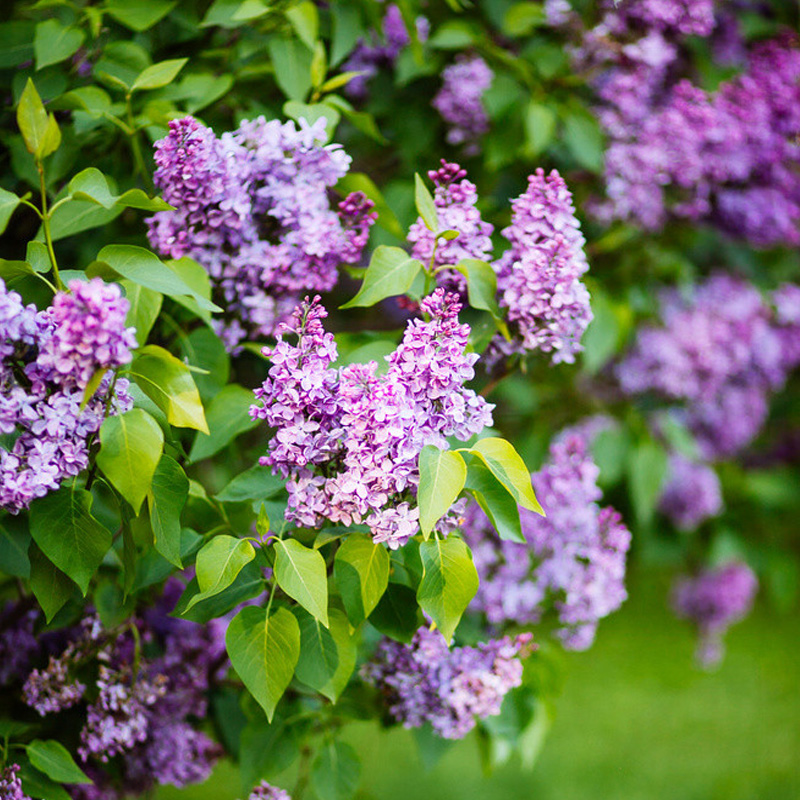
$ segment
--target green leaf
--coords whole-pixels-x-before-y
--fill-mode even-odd
[[[26,525],[22,525],[19,521],[8,517],[0,523],[0,572],[10,576],[28,579],[30,575],[30,563],[28,555],[28,551],[31,541],[31,537]]]
[[[141,408],[135,408],[123,414],[109,417],[103,423],[100,429],[101,448],[97,456],[97,463],[111,483],[130,504],[137,515],[151,487],[153,477],[162,454],[164,439],[162,430],[154,418]]]
[[[375,609],[369,617],[369,622],[381,633],[395,640],[410,643],[415,633],[423,622],[418,606],[415,591],[408,586],[396,583],[389,583],[388,588]]]
[[[525,139],[524,154],[530,158],[536,158],[542,154],[552,142],[556,123],[556,114],[550,107],[536,102],[532,100],[528,105],[524,117]]]
[[[109,185],[107,177],[98,169],[90,167],[77,174],[70,182],[67,190],[74,199],[89,201],[109,210],[116,205],[123,207],[130,207],[153,212],[172,209],[171,206],[158,197],[150,198],[140,189],[131,189],[120,195],[113,194]]]
[[[30,559],[30,587],[45,614],[45,619],[49,623],[57,613],[77,590],[75,582],[62,572],[44,555],[34,541],[30,547],[28,554]]]
[[[504,32],[511,36],[528,36],[537,27],[548,24],[546,15],[541,2],[517,2],[509,8],[504,17],[503,26]]]
[[[331,92],[346,85],[352,80],[362,74],[360,71],[347,71],[331,78],[324,82],[320,87],[320,92],[324,93]]]
[[[518,504],[537,513],[544,514],[541,506],[536,498],[531,482],[530,473],[522,459],[512,445],[507,440],[496,437],[489,437],[478,441],[467,451],[480,457],[492,473],[509,492]]]
[[[44,800],[71,800],[71,796],[62,786],[55,782],[33,767],[27,759],[21,759],[21,769],[19,774],[22,780],[23,788],[26,795]]]
[[[26,260],[36,272],[44,274],[49,272],[52,267],[49,254],[46,246],[43,242],[35,241],[31,241],[27,243],[26,252]]]
[[[432,539],[420,544],[420,555],[423,566],[423,576],[417,591],[417,599],[421,607],[433,620],[446,639],[450,641],[464,612],[477,591],[479,583],[478,575],[469,549],[463,540],[451,536],[446,539]]]
[[[200,592],[196,577],[190,581],[173,612],[173,616],[182,616],[186,619],[201,624],[205,624],[212,620],[228,614],[231,610],[241,606],[243,602],[263,595],[265,588],[265,581],[260,567],[255,563],[250,563],[244,567],[231,585],[217,594],[203,601],[198,602],[192,609],[186,609],[194,596]]]
[[[300,655],[295,671],[296,678],[311,688],[324,694],[334,701],[336,699],[323,691],[335,675],[339,665],[339,658],[337,644],[331,632],[314,617],[303,609],[296,606],[290,609],[297,619],[300,632]]]
[[[43,158],[42,151],[48,124],[48,115],[32,80],[29,77],[20,98],[17,110],[17,121],[28,151],[38,158]]]
[[[31,277],[35,277],[36,273],[30,264],[25,261],[11,261],[0,258],[0,277],[9,289],[25,278]]]
[[[0,188],[0,235],[4,232],[13,213],[21,201],[18,195]]]
[[[62,239],[90,229],[106,225],[122,213],[124,207],[116,206],[111,209],[104,209],[93,202],[75,201],[58,207],[53,213],[51,220],[51,234],[54,241]]]
[[[335,2],[330,5],[332,20],[332,38],[330,60],[332,65],[336,65],[346,57],[351,51],[360,37],[364,35],[365,31],[361,21],[361,16],[357,7],[347,2]]]
[[[337,551],[334,562],[334,578],[349,618],[352,623],[357,626],[367,618],[376,607],[388,586],[390,559],[388,552],[383,545],[374,543],[371,536],[360,533],[351,533],[342,543]]]
[[[330,739],[324,745],[318,754],[312,766],[311,775],[311,781],[313,788],[320,800],[348,800],[354,795],[359,783],[361,769],[359,760],[355,750],[350,745],[343,742]]]
[[[119,275],[133,282],[172,297],[188,296],[193,297],[201,308],[211,311],[221,311],[221,309],[195,291],[176,271],[171,269],[154,254],[144,248],[131,245],[109,245],[100,250],[97,258],[99,262],[105,262]]]
[[[479,259],[467,258],[458,262],[456,269],[467,279],[468,301],[472,308],[488,311],[496,321],[502,321],[503,317],[497,302],[497,279],[495,271],[488,262]]]
[[[270,12],[270,9],[264,0],[243,0],[231,18],[235,21],[248,22],[256,19]]]
[[[595,173],[599,173],[603,170],[604,152],[604,138],[598,122],[588,111],[582,110],[568,112],[564,119],[564,141],[578,163],[587,169]]]
[[[261,420],[250,417],[249,410],[254,402],[254,396],[252,391],[235,384],[229,384],[216,395],[209,405],[206,416],[209,434],[198,433],[193,443],[189,456],[190,461],[195,462],[209,457],[217,453],[233,441],[237,436],[258,426]]]
[[[196,561],[196,571],[198,586],[201,592],[192,598],[187,607],[187,611],[197,603],[218,594],[232,584],[246,564],[250,563],[255,557],[255,550],[250,541],[227,535],[218,535],[205,544],[199,552]]]
[[[59,742],[55,740],[45,740],[35,739],[26,746],[27,753],[32,765],[53,780],[60,783],[77,784],[91,784],[92,780],[80,769],[67,749]]]
[[[61,62],[73,55],[82,45],[85,38],[84,32],[78,28],[70,26],[64,26],[56,19],[52,18],[37,24],[34,40],[34,50],[36,62],[36,69],[39,70],[49,65]]]
[[[654,442],[645,441],[630,452],[628,464],[628,476],[630,497],[638,524],[646,527],[652,520],[668,470],[667,456],[663,447]]]
[[[163,87],[171,83],[188,61],[188,58],[166,60],[146,67],[136,78],[130,91],[145,90],[150,90]]]
[[[130,373],[142,390],[165,413],[169,423],[176,426],[194,428],[208,435],[209,431],[200,397],[188,366],[163,348],[156,345],[148,345],[140,349],[131,367]]]
[[[526,541],[522,532],[518,507],[517,503],[508,491],[497,479],[479,458],[469,457],[465,487],[473,496],[494,527],[501,539],[522,543]]]
[[[280,477],[273,475],[269,467],[257,465],[241,473],[231,480],[216,496],[217,500],[224,502],[243,502],[253,500],[264,500],[275,496],[284,488],[284,482]]]
[[[309,0],[304,0],[293,5],[285,11],[285,15],[294,29],[298,36],[309,48],[313,50],[318,36],[319,28],[319,17],[317,9],[313,2]]]
[[[338,609],[332,608],[329,612],[330,632],[336,644],[338,657],[338,665],[334,673],[325,685],[320,688],[321,693],[335,703],[346,687],[355,668],[357,656],[357,649],[356,642],[351,633],[350,624],[345,614]]]
[[[267,44],[269,54],[275,70],[275,79],[279,87],[286,97],[293,100],[304,101],[311,88],[310,68],[312,57],[312,53],[306,45],[295,39],[272,37]]]
[[[13,21],[0,24],[0,40],[3,44],[0,54],[0,70],[20,66],[34,57],[33,43],[34,33],[34,22],[24,21]]]
[[[155,549],[170,562],[179,568],[183,568],[181,557],[181,514],[188,498],[189,490],[189,480],[180,465],[172,458],[166,454],[161,456],[152,479],[151,491],[148,496],[150,511],[150,521],[153,530]]]
[[[327,58],[324,44],[320,41],[316,41],[313,46],[313,55],[310,67],[310,76],[313,88],[319,89],[324,81],[327,73]]]
[[[364,307],[371,306],[388,297],[405,294],[410,288],[416,276],[423,268],[421,262],[410,257],[402,248],[382,245],[375,249],[365,274],[361,288],[353,299],[339,307],[343,309],[353,307]]]
[[[177,4],[177,0],[134,0],[106,0],[105,6],[110,16],[125,26],[137,32],[142,32],[153,26],[171,11]]]
[[[177,296],[173,299],[208,324],[211,322],[211,316],[207,309],[201,308],[195,298],[200,296],[206,302],[210,301],[211,291],[210,277],[206,269],[196,261],[188,257],[166,262],[168,267],[174,271],[191,289],[194,293],[194,297],[184,296]]]
[[[295,600],[327,627],[328,623],[328,590],[325,560],[319,551],[306,547],[294,539],[275,541],[275,579],[283,591]]]
[[[163,298],[163,294],[123,279],[121,284],[125,290],[125,294],[129,304],[129,309],[126,319],[126,326],[133,326],[136,330],[135,334],[139,347],[144,345],[161,309]]]
[[[57,567],[76,582],[85,597],[91,580],[111,546],[112,540],[110,532],[91,515],[92,495],[87,491],[76,489],[70,485],[35,501],[30,507],[30,529],[32,537],[47,558]]]
[[[230,374],[230,358],[220,338],[208,327],[201,327],[194,330],[187,336],[181,337],[180,343],[182,355],[187,362],[208,371],[208,374],[195,373],[194,379],[203,400],[211,399],[227,385]]]
[[[278,702],[289,685],[300,654],[300,632],[296,618],[286,608],[279,608],[267,618],[267,610],[257,607],[245,607],[232,619],[226,634],[226,645],[233,667],[249,691],[265,711],[267,718],[271,721]]]
[[[455,501],[464,486],[467,472],[463,457],[459,453],[452,451],[444,451],[432,445],[426,445],[421,451],[419,457],[419,487],[418,492],[419,522],[422,533],[427,538],[435,525]]]
[[[299,755],[298,726],[289,723],[277,716],[270,725],[263,717],[248,722],[241,734],[239,755],[242,785],[249,788],[261,780],[275,780],[280,773],[289,768]]]
[[[438,233],[439,225],[438,215],[433,197],[418,173],[415,173],[415,204],[419,215],[428,229],[434,233]]]

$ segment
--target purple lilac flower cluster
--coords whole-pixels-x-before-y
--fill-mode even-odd
[[[265,420],[276,431],[261,462],[288,479],[289,501],[286,518],[302,526],[317,527],[326,520],[347,525],[364,523],[370,527],[374,540],[398,548],[418,531],[418,510],[413,501],[419,479],[417,459],[425,444],[447,448],[446,437],[455,436],[463,442],[491,423],[492,406],[463,385],[473,378],[477,354],[465,354],[470,327],[458,324],[459,298],[439,288],[419,306],[431,320],[413,319],[408,325],[401,344],[388,358],[388,371],[380,376],[375,362],[332,369],[337,353],[332,334],[326,332],[321,322],[328,314],[316,298],[301,304],[279,334],[276,347],[264,351],[272,361],[269,376],[255,393],[258,403],[251,407],[251,416]],[[286,340],[291,334],[298,336],[296,345]],[[448,520],[440,523],[446,531]]]
[[[675,585],[673,595],[673,605],[677,614],[694,622],[698,629],[699,637],[697,652],[698,661],[704,666],[712,666],[720,661],[724,653],[723,638],[729,626],[749,615],[758,587],[757,578],[749,566],[742,562],[733,562],[719,568],[706,570],[694,577],[682,577]]]
[[[328,193],[347,172],[351,161],[340,145],[328,144],[324,118],[311,125],[260,118],[242,122],[237,130],[219,137],[192,117],[171,122],[168,136],[156,143],[154,182],[175,210],[159,212],[148,220],[150,242],[159,252],[174,258],[190,255],[208,270],[225,314],[217,329],[230,350],[235,350],[243,339],[272,335],[280,321],[291,313],[301,291],[329,291],[336,283],[339,264],[358,262],[375,218],[371,202],[361,193],[353,193],[332,209]]]
[[[57,489],[64,479],[75,476],[88,466],[88,447],[91,437],[99,430],[106,413],[122,413],[132,406],[126,380],[114,380],[114,370],[130,362],[136,343],[133,329],[124,327],[128,304],[116,283],[108,285],[96,278],[86,283],[76,280],[69,282],[69,293],[57,293],[51,307],[41,312],[32,305],[25,306],[17,293],[8,290],[0,279],[0,433],[16,437],[8,448],[0,447],[0,507],[14,514],[27,507],[31,501]],[[82,409],[84,395],[90,380],[99,372],[106,372],[97,389]]]
[[[442,71],[443,84],[440,90],[433,99],[432,104],[448,125],[446,140],[450,145],[463,146],[466,155],[475,155],[480,151],[479,140],[489,129],[489,120],[482,102],[483,93],[491,86],[494,74],[485,61],[479,56],[458,55],[454,63]]]
[[[673,523],[677,528],[687,531],[695,529],[706,520],[720,514],[723,509],[723,504],[720,480],[714,469],[708,464],[689,459],[674,452],[669,459],[667,480],[659,500],[659,508]]]
[[[3,800],[31,800],[31,798],[24,793],[18,773],[20,769],[19,765],[15,764],[11,764],[0,772],[0,797]]]
[[[290,794],[286,791],[270,784],[263,780],[260,784],[253,789],[248,797],[248,800],[292,800]]]
[[[553,363],[572,363],[580,349],[580,340],[592,317],[589,294],[581,278],[589,268],[583,249],[585,241],[576,217],[571,192],[555,169],[548,176],[539,168],[528,180],[528,189],[512,202],[512,224],[501,232],[512,245],[494,265],[497,273],[499,304],[504,311],[512,336],[511,342],[496,336],[492,348],[500,354],[525,353],[537,350],[552,353]]]
[[[611,507],[601,508],[598,504],[602,494],[596,483],[599,472],[589,453],[590,441],[585,432],[577,427],[562,432],[551,444],[549,458],[541,470],[532,475],[532,481],[547,518],[521,508],[522,529],[528,544],[505,541],[498,542],[490,522],[476,504],[469,507],[462,531],[471,548],[480,579],[479,589],[472,607],[484,613],[489,623],[498,627],[509,622],[523,625],[538,622],[552,603],[561,626],[557,634],[568,649],[583,650],[592,645],[599,620],[618,609],[627,596],[624,584],[626,555],[632,538],[617,512]]]
[[[758,44],[747,54],[737,26],[722,12],[716,17],[713,0],[694,2],[683,0],[630,1],[609,9],[596,27],[584,33],[583,41],[574,53],[578,67],[591,73],[601,105],[597,113],[611,140],[606,155],[606,201],[595,206],[602,220],[627,219],[649,229],[660,229],[670,217],[709,221],[735,236],[745,238],[755,246],[796,245],[800,240],[800,51],[791,34]],[[687,35],[709,36],[717,31],[714,50],[725,64],[744,60],[744,72],[709,92],[686,80],[683,64],[684,40]]]
[[[180,787],[206,780],[221,749],[191,723],[207,715],[207,693],[213,680],[222,676],[227,667],[224,644],[225,622],[218,619],[204,626],[167,616],[184,587],[176,577],[168,581],[160,602],[135,621],[136,637],[130,629],[121,631],[104,630],[95,616],[85,620],[79,632],[57,656],[51,657],[46,670],[32,670],[23,687],[23,699],[41,714],[54,714],[85,701],[87,718],[80,732],[79,757],[95,784],[71,789],[75,800],[120,800],[132,793],[144,793],[156,785],[169,784]],[[121,757],[120,774],[114,779],[101,766],[114,757]],[[161,654],[144,658],[137,640],[149,651],[156,650]],[[94,668],[96,677],[79,681],[75,675],[89,676]]]
[[[383,41],[376,30],[370,31],[367,39],[360,39],[348,58],[342,65],[342,72],[357,72],[362,73],[351,79],[345,87],[345,92],[355,100],[367,99],[369,83],[377,75],[380,70],[392,68],[401,51],[409,44],[410,38],[399,7],[394,4],[389,4],[382,21]],[[417,37],[421,43],[427,40],[430,28],[429,21],[423,16],[419,16],[415,21]]]
[[[461,739],[474,728],[478,720],[499,714],[504,697],[512,689],[521,685],[523,666],[521,662],[533,650],[531,633],[482,642],[475,647],[457,647],[449,649],[442,633],[420,627],[409,646],[385,638],[379,645],[373,659],[363,666],[360,673],[363,680],[377,687],[383,695],[390,715],[407,728],[414,728],[429,723],[438,736],[448,739]]]
[[[669,290],[662,295],[660,313],[661,325],[644,326],[639,331],[633,348],[618,367],[618,377],[624,391],[629,394],[651,393],[672,402],[682,402],[686,406],[679,412],[697,440],[704,458],[710,460],[731,456],[751,442],[761,428],[767,416],[769,394],[782,386],[790,370],[797,366],[800,352],[800,292],[797,287],[785,286],[776,293],[777,315],[755,287],[745,281],[723,273],[717,273],[688,292]]]
[[[466,171],[455,163],[449,163],[442,159],[440,169],[428,171],[428,177],[435,185],[434,200],[441,230],[456,230],[459,235],[450,241],[434,235],[420,217],[411,225],[407,239],[412,245],[412,255],[426,264],[432,263],[435,268],[454,266],[465,257],[483,260],[491,258],[493,225],[483,220],[476,206],[478,198],[476,185],[466,179]],[[452,270],[446,270],[438,275],[438,283],[465,296],[466,286],[463,276]]]

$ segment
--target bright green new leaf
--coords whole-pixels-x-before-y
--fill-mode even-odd
[[[169,423],[176,426],[194,428],[208,435],[209,431],[205,418],[203,406],[189,367],[166,350],[156,345],[148,345],[140,349],[132,365],[130,373],[142,390],[165,413]]]
[[[516,501],[505,487],[494,476],[481,459],[468,455],[467,477],[465,487],[473,496],[489,519],[501,539],[522,543],[526,541],[522,532],[518,506]]]
[[[298,36],[309,48],[313,50],[318,36],[319,28],[319,15],[315,4],[309,0],[302,0],[302,2],[296,3],[286,10],[285,15],[294,29]]]
[[[77,590],[75,582],[55,566],[44,554],[36,544],[32,543],[29,550],[30,566],[30,587],[45,615],[45,620],[49,623],[57,613]]]
[[[85,200],[109,209],[117,205],[121,207],[130,207],[148,211],[157,211],[168,210],[173,208],[159,197],[150,198],[140,189],[131,189],[120,195],[113,194],[109,185],[107,177],[98,169],[90,167],[77,174],[70,182],[68,186],[68,193],[77,200]]]
[[[51,18],[37,24],[34,40],[34,50],[37,70],[65,60],[74,54],[81,46],[85,38],[85,34],[81,29],[70,26],[63,26],[57,19]]]
[[[234,477],[216,496],[217,500],[224,502],[243,502],[253,500],[265,500],[275,496],[283,489],[284,482],[280,477],[273,475],[269,467],[256,465]]]
[[[354,796],[360,779],[361,767],[356,751],[349,744],[329,738],[319,752],[312,766],[311,775],[311,782],[315,792],[320,800],[348,800]]]
[[[328,590],[325,560],[319,551],[306,547],[293,538],[275,542],[275,579],[283,591],[298,602],[311,614],[328,627]]]
[[[510,442],[504,439],[496,437],[490,437],[477,441],[468,452],[480,457],[492,473],[509,492],[519,505],[541,514],[545,514],[536,497],[531,482],[530,473],[521,457]]]
[[[45,740],[35,739],[27,745],[26,750],[32,765],[53,780],[60,783],[77,784],[91,784],[92,780],[80,769],[67,749],[59,742],[55,740]]]
[[[111,546],[112,540],[110,532],[91,515],[92,495],[70,484],[33,502],[30,509],[30,531],[34,540],[46,557],[57,567],[76,582],[85,596],[91,580]]]
[[[334,673],[325,685],[320,688],[320,692],[335,703],[346,687],[354,671],[357,655],[357,648],[355,639],[351,634],[350,624],[345,614],[338,609],[332,608],[329,612],[330,632],[336,644],[338,657],[338,665]]]
[[[361,533],[351,533],[342,543],[337,551],[334,562],[334,578],[349,618],[353,625],[358,625],[372,613],[386,590],[388,583],[390,567],[390,557],[384,545],[374,543],[371,536]]]
[[[446,539],[432,539],[420,545],[420,555],[423,566],[423,576],[417,591],[417,599],[421,607],[433,620],[449,643],[464,612],[477,591],[479,583],[478,575],[469,549],[463,540],[451,536]]]
[[[416,208],[426,227],[432,232],[437,233],[439,229],[439,222],[436,208],[433,197],[418,173],[415,173],[415,202]]]
[[[142,32],[153,26],[171,11],[177,4],[177,0],[118,0],[106,0],[105,5],[109,15],[125,26],[137,32]]]
[[[4,232],[13,213],[20,203],[20,198],[15,194],[0,188],[0,235]]]
[[[140,347],[144,345],[161,309],[163,298],[163,294],[126,280],[121,280],[121,284],[125,290],[126,298],[129,304],[129,310],[126,317],[126,325],[134,327],[137,342]]]
[[[250,416],[249,409],[253,404],[253,392],[235,384],[229,384],[218,393],[208,406],[206,418],[210,434],[198,433],[192,446],[189,456],[190,461],[195,462],[209,457],[220,451],[241,434],[256,427],[261,421]]]
[[[188,499],[189,487],[189,480],[181,466],[171,457],[165,454],[161,456],[152,479],[151,489],[148,497],[150,512],[150,520],[153,531],[156,550],[171,563],[179,568],[183,567],[181,556],[181,513]]]
[[[310,75],[313,88],[319,89],[324,81],[327,73],[327,57],[324,44],[320,41],[316,41],[313,46],[313,55],[310,67]]]
[[[163,87],[171,83],[188,61],[188,58],[166,60],[146,67],[136,78],[131,88],[131,91],[142,90],[150,90]]]
[[[32,80],[28,78],[25,88],[21,95],[17,110],[17,121],[28,151],[39,159],[43,158],[42,151],[48,126],[48,115]]]
[[[291,681],[300,653],[300,633],[297,621],[293,614],[285,608],[280,608],[268,617],[265,609],[257,607],[246,607],[239,612],[230,623],[226,635],[226,647],[233,666],[249,691],[265,711],[267,718],[271,721],[277,704]]]
[[[97,456],[97,464],[114,487],[129,502],[136,515],[151,488],[153,476],[162,454],[164,439],[163,431],[153,417],[141,408],[135,408],[123,414],[107,417],[100,429],[101,448]]]
[[[458,452],[441,450],[437,447],[427,444],[419,454],[419,473],[420,477],[418,493],[419,521],[423,535],[427,538],[438,520],[444,515],[456,499],[464,486],[467,472],[463,457]]]
[[[344,304],[339,308],[362,307],[371,306],[388,297],[405,294],[410,288],[415,278],[423,269],[421,262],[410,257],[402,248],[382,245],[374,251],[359,291],[349,302]]]
[[[218,535],[205,544],[196,556],[196,575],[200,593],[193,596],[186,609],[188,611],[197,603],[218,594],[232,584],[246,564],[250,563],[255,557],[255,550],[250,541],[227,535]]]
[[[360,75],[361,71],[347,71],[331,78],[324,82],[320,87],[320,92],[325,93],[331,92],[346,85],[352,80]]]
[[[339,657],[337,644],[331,632],[314,617],[300,607],[294,606],[292,612],[298,620],[300,632],[300,656],[295,671],[296,678],[318,692],[325,694],[333,701],[336,699],[323,691],[331,682],[339,666]]]

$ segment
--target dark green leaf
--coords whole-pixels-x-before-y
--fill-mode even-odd
[[[258,426],[261,420],[250,417],[249,410],[254,402],[254,396],[252,391],[235,384],[229,384],[216,395],[208,407],[206,418],[210,434],[198,433],[192,446],[189,456],[190,461],[198,461],[212,456],[228,445],[239,435]]]
[[[27,753],[32,765],[53,780],[60,783],[77,784],[92,784],[91,780],[77,765],[67,749],[59,742],[55,740],[45,740],[35,739],[27,745]]]
[[[401,248],[381,245],[374,252],[365,274],[362,286],[354,298],[339,308],[362,307],[370,306],[388,297],[405,294],[410,288],[416,276],[423,268],[421,262],[411,257]]]
[[[37,70],[52,64],[61,62],[73,55],[81,46],[85,38],[84,32],[78,28],[70,26],[64,26],[56,19],[52,18],[37,24],[34,41],[34,48]]]
[[[61,571],[46,557],[35,543],[31,543],[29,552],[30,562],[30,587],[45,614],[46,621],[50,622],[57,613],[77,590],[76,583]]]
[[[527,107],[524,118],[525,136],[525,144],[524,151],[526,156],[530,158],[536,158],[544,152],[552,141],[555,130],[556,116],[554,112],[550,107],[531,100]]]
[[[0,235],[4,232],[13,213],[20,203],[20,199],[17,195],[0,188]]]
[[[30,574],[30,566],[28,551],[31,539],[30,534],[26,527],[20,524],[20,520],[10,517],[0,522],[0,571],[4,574],[27,579]]]
[[[339,658],[337,645],[332,633],[315,618],[302,608],[296,607],[291,609],[298,621],[300,633],[300,655],[295,672],[297,678],[311,688],[324,694],[334,701],[335,697],[324,691],[334,676],[339,665]]]
[[[598,173],[602,171],[604,156],[604,146],[603,135],[598,122],[588,111],[581,110],[568,112],[564,120],[564,141],[574,157],[580,165],[593,172]]]
[[[395,583],[389,583],[388,588],[375,609],[369,617],[369,621],[377,630],[395,640],[410,643],[415,633],[423,622],[417,603],[415,591],[406,585]]]
[[[343,541],[336,554],[334,564],[334,578],[349,618],[354,625],[358,625],[373,612],[387,588],[390,568],[390,557],[384,545],[374,543],[371,536],[360,533],[352,533]]]
[[[147,30],[169,13],[177,5],[177,0],[134,0],[106,0],[105,5],[109,15],[125,26],[135,31],[140,32]]]
[[[153,475],[151,490],[149,496],[150,520],[153,531],[156,550],[169,561],[179,568],[183,567],[181,556],[181,530],[180,517],[187,500],[189,491],[189,481],[183,469],[174,459],[165,454],[161,458]]]
[[[328,627],[328,591],[325,561],[319,551],[306,547],[293,538],[275,542],[275,558],[274,573],[276,581],[283,591],[298,602],[310,613]]]
[[[187,607],[193,597],[200,592],[196,577],[192,579],[187,586],[172,614],[200,624],[205,624],[211,620],[219,618],[241,605],[245,601],[262,595],[265,590],[265,581],[261,570],[254,561],[244,567],[231,585],[217,594],[206,600],[198,602],[193,608],[187,611]]]
[[[249,721],[241,735],[240,754],[241,777],[243,786],[249,787],[261,780],[273,780],[282,772],[288,768],[299,754],[299,748],[295,725],[288,725],[278,716],[270,723],[263,719]]]
[[[252,500],[264,500],[275,496],[284,488],[284,481],[280,477],[273,475],[269,467],[257,465],[236,476],[216,495],[217,499],[223,502],[242,502]]]
[[[350,745],[340,741],[328,740],[318,754],[313,764],[311,774],[311,783],[320,800],[348,800],[355,794],[360,778],[361,769],[359,760],[355,751]]]
[[[467,476],[465,487],[471,493],[494,527],[501,539],[518,542],[525,544],[525,539],[521,529],[518,505],[506,488],[497,479],[485,465],[483,461],[475,457],[469,457]]]

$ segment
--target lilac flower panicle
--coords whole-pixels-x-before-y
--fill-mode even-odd
[[[749,614],[758,588],[758,581],[752,570],[744,562],[733,562],[722,567],[706,570],[694,577],[683,577],[676,582],[673,593],[673,607],[679,616],[693,621],[697,627],[699,635],[697,657],[701,665],[709,667],[719,662],[724,654],[723,636],[729,627]]]
[[[384,697],[389,713],[406,728],[416,728],[428,722],[438,736],[448,739],[461,739],[482,719],[499,714],[503,699],[511,689],[522,684],[522,662],[533,649],[530,633],[479,644],[475,647],[458,647],[448,650],[447,643],[440,632],[420,627],[409,646],[386,639],[380,643],[374,657],[361,668],[362,679],[378,688]]]
[[[458,323],[459,298],[439,288],[420,305],[431,321],[411,320],[397,350],[387,358],[389,370],[378,376],[376,363],[332,369],[337,354],[333,336],[325,331],[321,322],[327,315],[317,297],[300,305],[279,333],[275,348],[265,350],[272,363],[267,380],[254,392],[257,402],[251,409],[251,416],[265,420],[275,431],[260,462],[288,480],[287,519],[303,526],[317,527],[325,521],[368,525],[375,540],[398,548],[419,530],[418,511],[414,499],[419,478],[417,462],[420,451],[428,443],[447,448],[447,436],[466,440],[490,423],[492,406],[463,385],[473,378],[477,354],[465,354],[470,328]],[[439,525],[443,533],[450,521],[447,517]],[[454,504],[451,513],[456,518],[460,511]],[[287,341],[289,336],[297,338],[296,345]]]
[[[291,796],[287,791],[271,785],[265,781],[263,781],[253,789],[248,797],[248,800],[291,800]]]
[[[599,620],[618,609],[627,596],[624,585],[626,555],[632,537],[614,508],[601,508],[598,504],[602,494],[597,485],[598,469],[589,455],[589,436],[577,426],[561,433],[551,444],[549,459],[531,478],[539,499],[547,513],[547,518],[521,508],[522,530],[528,544],[499,541],[482,511],[474,504],[469,508],[462,531],[471,548],[480,579],[480,586],[472,605],[475,609],[483,612],[491,625],[538,623],[549,605],[553,605],[561,626],[557,634],[568,649],[586,649],[592,644]]]
[[[449,144],[464,146],[465,155],[475,155],[480,151],[479,140],[489,129],[489,120],[482,101],[483,94],[491,85],[494,74],[485,61],[479,56],[458,55],[454,63],[444,69],[442,73],[443,81],[441,89],[433,99],[432,104],[448,125],[446,139]]]
[[[709,465],[692,461],[678,454],[671,454],[669,461],[669,468],[667,482],[663,489],[659,502],[659,508],[681,530],[694,530],[706,520],[720,514],[723,509],[723,504],[720,481],[718,475]]]
[[[3,800],[31,800],[31,798],[24,793],[21,781],[18,775],[20,768],[18,764],[11,764],[0,772],[0,797]]]
[[[552,353],[553,363],[572,363],[580,349],[580,339],[592,318],[588,291],[579,278],[589,269],[583,249],[585,241],[576,217],[571,194],[559,174],[554,169],[548,176],[540,169],[529,177],[527,191],[512,202],[512,224],[501,232],[512,245],[494,265],[497,273],[499,304],[505,311],[512,334],[512,341],[506,342],[499,336],[493,341],[494,357],[537,350]]]

